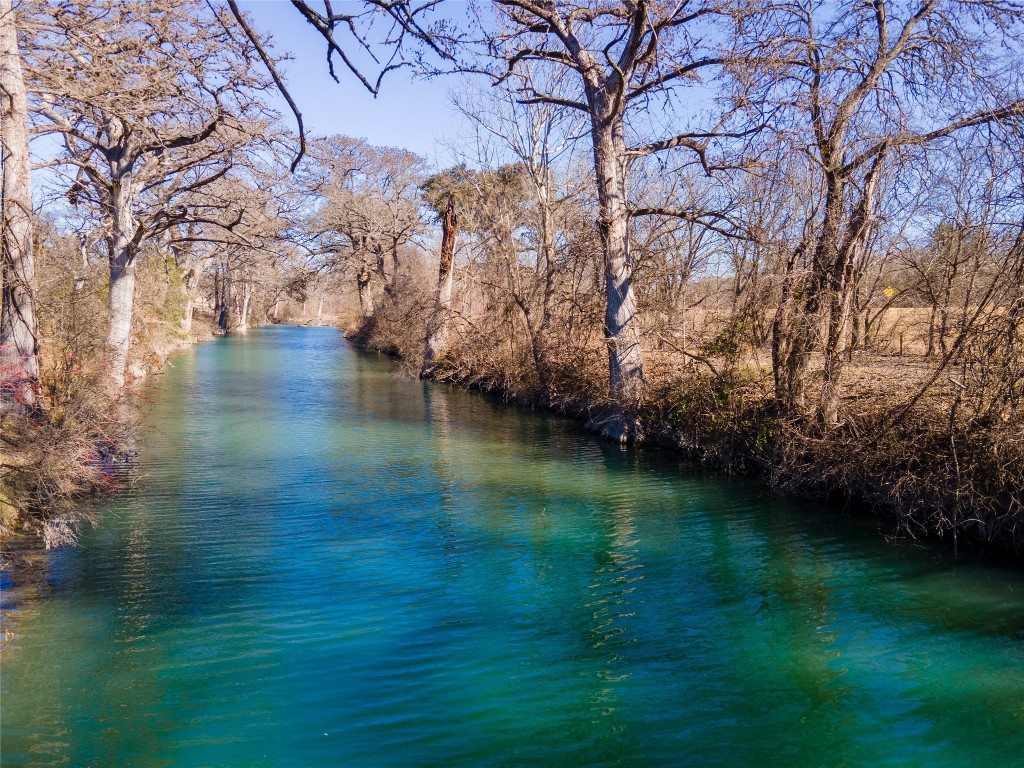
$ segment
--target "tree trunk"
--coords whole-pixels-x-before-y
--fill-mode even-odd
[[[775,379],[776,402],[780,412],[787,415],[796,415],[803,409],[810,358],[821,329],[821,310],[838,260],[845,203],[846,180],[830,172],[826,180],[827,187],[824,216],[815,244],[810,273],[807,280],[799,280],[797,272],[804,248],[803,243],[794,251],[784,283],[782,300],[773,325],[773,371]],[[804,294],[798,304],[796,291]]]
[[[861,261],[864,249],[868,248],[868,238],[875,221],[876,190],[884,158],[884,153],[877,156],[865,179],[863,192],[848,226],[847,233],[837,253],[828,289],[829,316],[824,349],[824,365],[818,412],[819,419],[826,427],[837,425],[841,390],[841,378],[844,368],[847,336],[855,284],[856,265]]]
[[[130,351],[134,294],[136,278],[136,267],[133,259],[125,253],[126,249],[120,249],[120,254],[111,260],[110,266],[109,311],[109,322],[106,343],[109,383],[113,394],[119,394],[126,382],[128,361]]]
[[[442,221],[443,229],[439,266],[438,285],[435,297],[435,307],[427,329],[422,367],[420,373],[421,377],[428,375],[434,366],[436,358],[443,353],[447,345],[451,310],[454,253],[458,226],[454,195],[448,199],[447,207]]]
[[[130,174],[123,172],[113,186],[113,196],[111,212],[112,220],[109,259],[109,325],[105,344],[108,364],[108,383],[113,394],[119,395],[126,382],[128,361],[130,353],[136,273],[135,252],[132,236],[135,230],[134,216],[131,208],[132,192],[132,179]]]
[[[249,329],[249,315],[252,295],[254,290],[252,280],[247,277],[243,278],[242,289],[242,300],[240,312],[240,323],[239,330],[244,333]]]
[[[226,333],[230,330],[230,310],[232,299],[232,284],[230,272],[226,265],[223,265],[221,271],[220,294],[220,305],[217,314],[217,323],[220,330]]]
[[[540,187],[538,197],[542,208],[540,245],[544,273],[541,312],[541,320],[533,339],[534,356],[536,363],[539,383],[543,397],[547,402],[551,395],[551,364],[549,358],[549,341],[557,274],[554,243],[555,227],[552,218],[549,189],[546,182]]]
[[[183,335],[190,336],[192,331],[195,302],[201,275],[201,268],[197,266],[188,269],[185,274],[184,279],[184,283],[186,295],[186,302],[182,327]]]
[[[371,278],[371,274],[365,265],[361,265],[356,275],[358,294],[361,312],[364,319],[371,318],[375,310],[372,291]]]
[[[2,236],[0,242],[2,265],[2,304],[0,318],[0,408],[16,404],[30,408],[36,407],[38,397],[38,331],[34,305],[34,269],[32,247],[32,219],[26,95],[17,40],[12,0],[0,0],[0,144],[2,151]]]
[[[799,263],[803,260],[806,243],[800,243],[791,253],[787,259],[782,277],[780,302],[773,319],[772,328],[772,361],[775,386],[775,402],[781,413],[791,416],[799,405],[799,390],[795,383],[794,359],[793,348],[795,333],[795,326],[798,321],[798,310],[796,302],[799,281],[797,271]]]
[[[609,393],[614,402],[625,403],[635,401],[642,394],[645,384],[642,355],[637,327],[637,312],[632,280],[633,265],[628,243],[628,211],[626,207],[625,146],[620,117],[605,125],[594,118],[591,123],[599,209],[597,223],[604,251],[604,276],[606,296],[605,333],[609,358]]]

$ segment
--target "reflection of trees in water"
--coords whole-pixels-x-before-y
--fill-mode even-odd
[[[354,390],[356,410],[359,414],[372,416],[387,421],[417,424],[423,423],[423,406],[418,391],[418,383],[399,377],[390,361],[382,354],[349,349],[346,353],[347,361],[353,371],[347,380]]]
[[[422,385],[422,418],[428,428],[429,460],[438,494],[436,514],[431,521],[435,530],[442,540],[445,559],[443,578],[456,578],[463,574],[466,547],[465,534],[460,506],[456,498],[457,459],[453,445],[449,393],[443,385],[437,385],[424,381]]]
[[[796,526],[753,515],[740,516],[713,509],[701,518],[703,530],[698,535],[710,544],[703,566],[713,619],[718,624],[719,645],[714,649],[736,691],[748,691],[747,715],[735,723],[736,734],[726,739],[750,751],[749,759],[755,761],[768,754],[786,755],[786,760],[840,761],[857,747],[845,729],[850,720],[844,701],[843,669],[835,646],[833,591],[828,582],[837,575],[826,555],[813,549]],[[730,647],[722,647],[721,640],[735,639]],[[799,723],[802,734],[796,735],[792,729]]]
[[[581,505],[582,520],[593,527],[589,558],[579,561],[593,563],[579,573],[572,625],[578,633],[576,655],[587,679],[585,696],[580,708],[585,715],[580,727],[589,728],[594,759],[632,752],[643,735],[635,718],[645,702],[633,700],[632,677],[635,671],[634,644],[641,639],[637,634],[636,611],[637,590],[644,577],[631,475],[616,447],[613,452],[602,450],[603,460],[588,466],[591,498]],[[571,466],[575,470],[579,461],[576,457]]]

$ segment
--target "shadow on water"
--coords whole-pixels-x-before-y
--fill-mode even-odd
[[[18,605],[2,671],[4,764],[259,765],[753,765],[1012,765],[1024,751],[1024,581],[1014,572],[957,562],[929,551],[884,546],[871,525],[775,497],[750,483],[703,475],[669,456],[598,442],[571,421],[515,408],[475,394],[395,377],[389,361],[353,350],[332,330],[275,327],[184,352],[154,387],[141,458],[143,476],[132,493],[102,506],[102,521],[77,550],[54,553],[46,562],[45,588]]]

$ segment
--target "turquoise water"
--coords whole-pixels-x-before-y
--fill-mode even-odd
[[[670,458],[600,443],[571,423],[450,389],[396,378],[388,361],[354,351],[332,330],[274,327],[180,353],[150,389],[138,485],[131,493],[99,506],[100,525],[84,534],[81,548],[52,553],[42,586],[15,588],[0,665],[3,766],[752,766],[1024,766],[1024,579],[1015,573],[956,562],[915,547],[885,545],[873,528],[772,496],[755,485],[698,474]]]

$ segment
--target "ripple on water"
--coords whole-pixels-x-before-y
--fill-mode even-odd
[[[1014,765],[1024,750],[1024,582],[1012,574],[882,545],[873,531],[813,508],[780,501],[738,481],[700,476],[665,456],[599,443],[570,423],[450,389],[393,377],[386,361],[352,351],[333,330],[274,327],[183,352],[155,391],[136,490],[103,506],[101,526],[86,533],[81,549],[53,555],[42,587],[15,610],[17,632],[2,654],[3,759],[5,765],[752,765]]]

